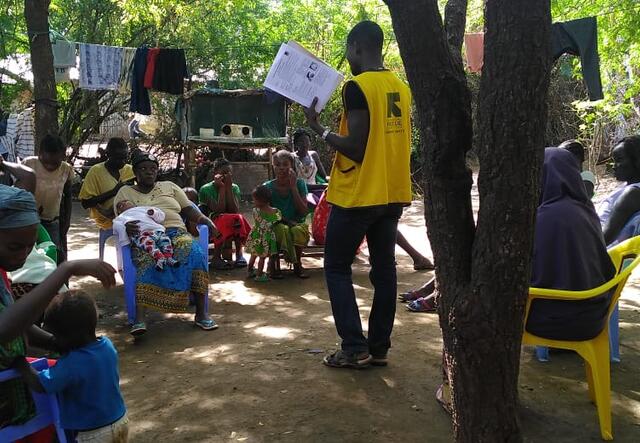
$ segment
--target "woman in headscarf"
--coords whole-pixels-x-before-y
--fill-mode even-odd
[[[183,190],[174,183],[167,181],[157,181],[159,164],[155,156],[139,151],[132,156],[132,165],[136,180],[135,186],[123,186],[114,198],[114,208],[122,201],[127,200],[138,206],[158,207],[165,213],[164,226],[173,246],[174,257],[179,263],[179,267],[166,267],[161,270],[157,269],[152,256],[136,247],[132,247],[132,259],[137,269],[136,286],[136,319],[129,332],[136,337],[147,332],[144,320],[144,306],[166,312],[187,312],[190,307],[190,294],[194,296],[196,308],[194,325],[204,330],[214,330],[218,326],[205,309],[205,298],[207,294],[209,279],[207,268],[207,252],[203,250],[187,231],[184,220],[198,224],[205,224],[209,229],[209,234],[215,237],[218,233],[216,226],[193,205]],[[126,224],[127,233],[130,237],[139,235],[138,222],[132,221]]]
[[[21,189],[0,185],[0,370],[7,369],[16,358],[24,357],[26,352],[26,339],[32,345],[46,349],[55,349],[55,343],[52,335],[33,325],[43,312],[60,287],[73,275],[90,275],[96,277],[107,287],[115,285],[115,271],[110,265],[98,260],[88,260],[65,262],[52,273],[38,286],[15,303],[10,290],[10,282],[7,276],[7,272],[15,271],[23,266],[36,241],[38,226],[40,222],[33,195]],[[24,423],[34,415],[33,401],[24,383],[19,379],[0,383],[0,427]]]

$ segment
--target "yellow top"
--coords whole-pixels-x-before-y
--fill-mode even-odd
[[[92,198],[112,190],[119,182],[125,182],[135,178],[131,164],[125,164],[119,171],[119,180],[117,180],[110,174],[105,165],[105,161],[91,167],[84,180],[78,197],[83,200]],[[101,213],[101,211],[107,211],[113,207],[113,198],[89,209],[90,216],[101,229],[110,229],[112,226],[112,220]]]
[[[59,167],[53,171],[48,171],[42,164],[38,157],[32,156],[23,160],[22,164],[26,165],[34,170],[36,177],[36,183],[35,200],[41,220],[51,221],[59,217],[62,198],[65,184],[72,181],[75,176],[74,168],[68,163],[63,161]]]
[[[340,153],[336,153],[327,196],[327,202],[344,208],[365,207],[394,203],[411,204],[410,155],[411,131],[410,111],[411,107],[411,96],[409,88],[394,73],[387,71],[364,72],[352,79],[359,86],[366,99],[370,118],[369,133],[363,163],[356,163]],[[343,113],[339,131],[340,135],[348,135],[347,114]]]
[[[191,206],[191,202],[187,197],[183,190],[174,183],[168,181],[156,182],[152,191],[146,194],[136,191],[130,186],[125,186],[120,189],[114,199],[114,209],[118,202],[125,200],[129,200],[136,206],[146,206],[160,208],[165,214],[165,221],[162,223],[165,228],[177,228],[186,229],[185,225],[181,217],[180,212],[183,208]]]

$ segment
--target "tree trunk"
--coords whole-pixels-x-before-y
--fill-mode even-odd
[[[29,39],[32,70],[34,79],[35,123],[35,148],[37,154],[40,142],[47,133],[57,134],[58,130],[56,88],[48,21],[50,0],[25,0],[25,17]]]
[[[476,227],[473,219],[470,194],[471,174],[465,165],[465,153],[470,149],[472,133],[470,97],[461,64],[451,52],[450,42],[458,44],[460,39],[445,32],[436,0],[385,0],[390,10],[400,51],[416,105],[425,161],[425,215],[436,266],[440,322],[443,335],[446,366],[453,393],[453,422],[456,441],[465,442],[509,442],[522,440],[517,418],[517,388],[524,302],[529,284],[533,229],[538,193],[550,65],[550,5],[548,0],[533,2],[522,0],[487,0],[486,7],[485,63],[481,83],[479,116],[480,208]]]
[[[462,63],[462,59],[461,50],[463,42],[466,25],[466,16],[468,0],[449,0],[445,7],[445,15],[444,20],[447,39],[452,55],[456,60],[457,62]]]

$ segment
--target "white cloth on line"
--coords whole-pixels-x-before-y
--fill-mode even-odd
[[[107,46],[81,43],[79,46],[80,58],[80,77],[79,86],[82,89],[97,90],[117,90],[121,69],[123,51],[122,47]]]
[[[54,68],[61,68],[76,67],[76,56],[75,43],[64,40],[57,40],[52,43],[52,48]]]
[[[7,125],[6,132],[4,136],[0,136],[0,141],[6,149],[8,155],[7,160],[11,162],[16,162],[15,142],[16,136],[16,126],[18,114],[10,114],[7,120]]]

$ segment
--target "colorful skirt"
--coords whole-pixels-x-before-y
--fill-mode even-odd
[[[218,237],[211,239],[215,246],[217,247],[225,243],[229,240],[239,239],[244,245],[251,231],[251,227],[245,218],[240,214],[223,213],[211,218],[221,235]]]
[[[174,253],[174,258],[180,263],[175,267],[166,266],[161,270],[156,269],[154,259],[147,253],[132,245],[132,258],[137,270],[136,293],[136,300],[139,305],[166,312],[187,312],[189,308],[189,298],[191,293],[198,294],[207,294],[209,279],[207,268],[207,258],[200,246],[184,229],[169,228],[165,231],[172,241]]]

